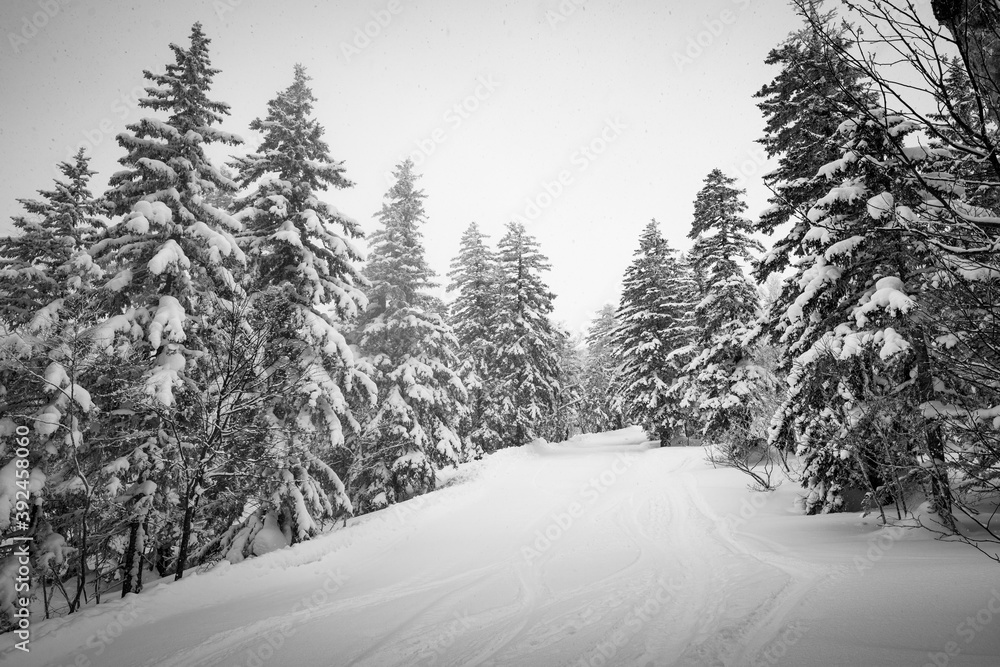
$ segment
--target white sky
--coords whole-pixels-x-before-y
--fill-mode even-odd
[[[266,113],[266,102],[291,82],[293,64],[303,62],[313,79],[317,116],[325,126],[333,157],[344,161],[355,188],[326,194],[326,199],[372,231],[393,164],[412,153],[428,197],[425,239],[430,264],[443,278],[463,230],[474,219],[496,242],[506,222],[525,213],[529,200],[542,205],[526,222],[554,266],[546,279],[557,296],[555,316],[576,332],[603,303],[617,302],[621,279],[644,225],[655,216],[673,246],[686,250],[693,201],[705,175],[715,166],[742,180],[752,216],[765,207],[767,194],[758,177],[765,172],[756,143],[764,124],[751,96],[776,73],[762,64],[765,54],[799,24],[784,0],[516,0],[501,2],[462,0],[266,1],[262,0],[4,0],[0,5],[0,154],[5,165],[0,183],[0,234],[12,231],[9,217],[22,212],[15,200],[51,186],[56,164],[85,143],[93,157],[98,193],[123,153],[113,136],[148,112],[133,105],[146,69],[160,72],[172,58],[168,43],[186,44],[191,25],[200,19],[210,39],[213,65],[223,71],[215,78],[214,98],[232,104],[232,115],[221,127],[249,139],[248,122]],[[557,184],[561,171],[564,183],[559,194],[547,201],[545,183]],[[580,152],[592,142],[600,154]],[[368,26],[367,47],[357,36]]]

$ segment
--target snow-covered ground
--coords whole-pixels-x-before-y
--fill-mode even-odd
[[[922,531],[880,528],[877,519],[850,514],[804,517],[794,508],[799,489],[788,481],[775,494],[752,494],[740,473],[710,467],[701,448],[653,448],[636,429],[553,444],[538,443],[502,452],[456,470],[443,490],[354,520],[323,538],[234,565],[222,565],[64,619],[34,622],[30,654],[12,651],[13,637],[0,636],[0,662],[13,665],[188,666],[495,665],[582,666],[619,665],[831,665],[887,666],[1000,665],[1000,567],[970,547],[936,541]]]

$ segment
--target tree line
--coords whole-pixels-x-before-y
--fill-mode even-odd
[[[240,138],[219,128],[230,108],[211,97],[210,41],[198,23],[162,73],[143,72],[149,84],[139,106],[153,112],[116,137],[124,152],[104,194],[92,194],[90,160],[82,150],[58,167],[63,177],[36,199],[20,199],[26,213],[13,219],[20,233],[0,241],[0,525],[9,537],[20,480],[12,444],[18,428],[30,427],[30,518],[15,534],[32,538],[32,593],[44,602],[45,613],[71,613],[111,591],[138,592],[149,577],[182,577],[186,569],[225,558],[233,562],[312,537],[348,516],[374,511],[435,488],[440,468],[567,428],[559,413],[562,390],[559,363],[567,336],[549,320],[554,296],[541,278],[548,262],[523,226],[511,223],[493,252],[472,224],[450,275],[456,302],[450,308],[432,294],[436,276],[425,261],[421,227],[425,224],[424,199],[410,160],[396,166],[365,261],[355,243],[363,236],[359,223],[319,197],[323,192],[351,187],[343,162],[333,158],[314,113],[309,77],[301,65],[250,126],[264,137],[257,150],[217,167],[205,154],[209,144],[240,145]],[[0,565],[0,607],[14,612],[15,558]]]
[[[793,2],[803,24],[767,55],[777,74],[755,94],[766,124],[760,142],[777,167],[763,178],[771,193],[769,209],[751,220],[735,179],[714,168],[695,197],[687,253],[670,247],[652,220],[623,278],[621,300],[600,310],[582,340],[552,322],[553,295],[543,280],[549,262],[524,226],[511,222],[494,248],[475,222],[466,229],[447,276],[448,304],[433,295],[437,278],[423,257],[424,194],[409,160],[396,166],[365,261],[354,243],[363,236],[359,223],[320,198],[320,193],[353,186],[313,116],[309,77],[301,66],[250,127],[265,138],[256,151],[216,167],[205,154],[207,144],[239,145],[240,138],[219,128],[230,107],[211,98],[210,41],[197,23],[162,74],[144,73],[150,85],[139,105],[153,112],[118,135],[122,166],[99,197],[91,194],[89,158],[82,152],[58,167],[64,176],[14,220],[21,233],[0,243],[0,530],[9,530],[17,485],[11,437],[22,424],[33,429],[29,479],[34,590],[54,613],[72,612],[112,591],[139,592],[144,577],[183,576],[185,569],[226,558],[232,562],[313,537],[346,517],[383,508],[435,488],[438,469],[511,446],[640,423],[660,444],[712,444],[714,461],[748,472],[756,489],[771,489],[774,464],[801,482],[808,514],[853,509],[929,517],[928,527],[988,549],[995,536],[1000,415],[996,303],[999,160],[996,10],[986,2],[934,3],[932,18],[907,5],[874,0],[849,6],[865,31],[808,0]],[[12,611],[13,560],[0,563],[0,605]]]
[[[766,123],[760,142],[777,167],[762,178],[771,192],[769,207],[754,220],[748,219],[734,180],[713,169],[695,201],[689,254],[678,257],[651,223],[643,233],[634,262],[628,270],[611,338],[619,366],[609,395],[628,420],[640,422],[663,442],[692,435],[714,446],[712,460],[750,473],[757,489],[772,489],[771,471],[779,464],[805,488],[804,508],[809,514],[857,509],[910,518],[950,539],[966,540],[996,559],[1000,464],[1000,329],[997,325],[997,289],[1000,284],[1000,204],[998,9],[989,2],[932,3],[933,16],[910,4],[876,0],[846,4],[847,19],[825,10],[819,0],[794,0],[802,25],[768,54],[766,62],[779,72],[754,95]]]

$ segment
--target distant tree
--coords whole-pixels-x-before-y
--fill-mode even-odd
[[[105,437],[100,428],[113,420],[100,414],[105,400],[129,387],[129,370],[91,340],[88,331],[101,314],[91,301],[93,283],[101,274],[86,249],[105,227],[103,204],[90,193],[89,159],[81,149],[71,161],[57,165],[65,179],[56,179],[54,189],[38,191],[42,199],[19,199],[28,214],[13,218],[21,234],[0,239],[0,436],[13,438],[18,426],[32,425],[32,441],[42,440],[44,447],[30,447],[29,461],[33,490],[29,525],[22,527],[34,538],[32,590],[43,590],[44,614],[49,615],[54,588],[62,590],[69,613],[79,609],[87,580],[87,560],[95,558],[94,541],[87,531],[105,528],[114,511],[101,497],[101,467],[110,462],[105,448],[98,445]],[[0,507],[14,508],[18,486],[8,484],[0,492]],[[0,454],[0,468],[14,473],[13,447]],[[8,530],[13,513],[0,514],[0,530]],[[0,580],[0,599],[5,599],[6,583]]]
[[[486,237],[473,221],[461,237],[459,253],[451,262],[448,291],[457,293],[450,306],[449,320],[458,342],[461,364],[460,373],[469,395],[468,401],[469,411],[463,419],[461,430],[476,450],[495,451],[500,445],[500,436],[486,417],[489,403],[493,400],[493,376],[495,348],[493,344],[493,333],[496,321],[500,287],[496,254],[486,243]]]
[[[612,336],[617,323],[614,306],[608,303],[598,311],[597,315],[588,328],[585,338],[586,346],[581,374],[581,401],[579,412],[582,432],[600,432],[622,428],[624,424],[621,414],[615,405],[614,397],[611,390],[615,367],[615,363]]]
[[[550,320],[554,296],[542,280],[541,274],[550,268],[546,257],[540,252],[538,242],[518,223],[508,223],[507,232],[498,244],[500,298],[497,308],[496,326],[493,333],[495,368],[491,378],[496,388],[488,418],[492,426],[501,436],[502,446],[520,446],[539,436],[542,421],[550,416],[557,406],[561,389],[558,357],[563,335]]]
[[[705,438],[716,440],[724,434],[729,438],[752,438],[748,427],[753,420],[752,401],[769,381],[768,374],[752,361],[752,351],[746,338],[757,317],[758,304],[756,287],[745,277],[740,263],[750,264],[761,245],[751,237],[751,222],[742,216],[746,207],[740,196],[745,192],[734,187],[735,180],[715,168],[708,175],[694,202],[695,216],[688,236],[695,241],[688,259],[697,275],[701,276],[700,300],[694,310],[695,333],[690,349],[691,358],[684,368],[674,390],[683,396],[682,405],[691,408]]]
[[[554,407],[547,417],[539,425],[538,432],[540,436],[555,442],[565,441],[574,434],[582,432],[583,417],[581,411],[584,395],[584,382],[585,352],[583,342],[580,336],[573,336],[563,327],[558,327],[560,345],[557,355],[559,389]]]
[[[691,333],[690,312],[694,296],[691,274],[662,237],[657,221],[653,220],[643,229],[634,258],[623,279],[622,295],[616,315],[617,323],[610,337],[617,365],[613,383],[614,405],[626,422],[642,425],[651,438],[659,440],[662,446],[669,445],[675,426],[684,422],[678,399],[668,391],[678,374],[682,361],[681,350],[688,344]]]
[[[425,193],[416,187],[412,161],[406,160],[393,171],[397,180],[388,193],[378,216],[381,226],[371,237],[372,250],[365,273],[371,282],[370,303],[362,319],[358,340],[378,389],[378,400],[363,425],[354,483],[359,490],[363,509],[376,509],[436,488],[436,467],[460,462],[466,455],[466,444],[459,435],[459,422],[466,409],[466,392],[459,376],[458,343],[449,325],[441,318],[442,303],[426,294],[433,285],[433,272],[426,263],[420,227],[427,221],[423,205]]]

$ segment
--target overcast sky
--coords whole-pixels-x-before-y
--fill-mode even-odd
[[[192,23],[201,21],[210,39],[213,65],[221,70],[214,83],[214,97],[233,106],[222,128],[252,140],[248,122],[266,113],[266,102],[290,84],[296,61],[306,66],[333,157],[343,161],[355,188],[327,193],[325,198],[371,231],[394,165],[409,154],[421,174],[429,220],[424,230],[429,263],[443,278],[466,225],[475,220],[496,242],[507,222],[520,216],[553,264],[546,280],[557,296],[555,317],[576,332],[604,303],[617,303],[621,280],[645,224],[655,216],[673,246],[685,250],[694,197],[714,166],[742,180],[752,216],[765,207],[767,194],[758,177],[767,170],[755,141],[764,123],[751,95],[776,74],[762,63],[766,53],[799,24],[785,0],[515,0],[511,1],[433,0],[284,1],[240,0],[3,0],[0,5],[0,154],[4,164],[0,186],[0,234],[12,231],[9,217],[22,212],[15,200],[50,186],[56,165],[84,145],[93,156],[96,192],[101,191],[123,153],[113,136],[149,112],[134,105],[143,85],[142,69],[160,72],[172,58],[168,43],[186,44]],[[222,161],[231,150],[212,153]]]

